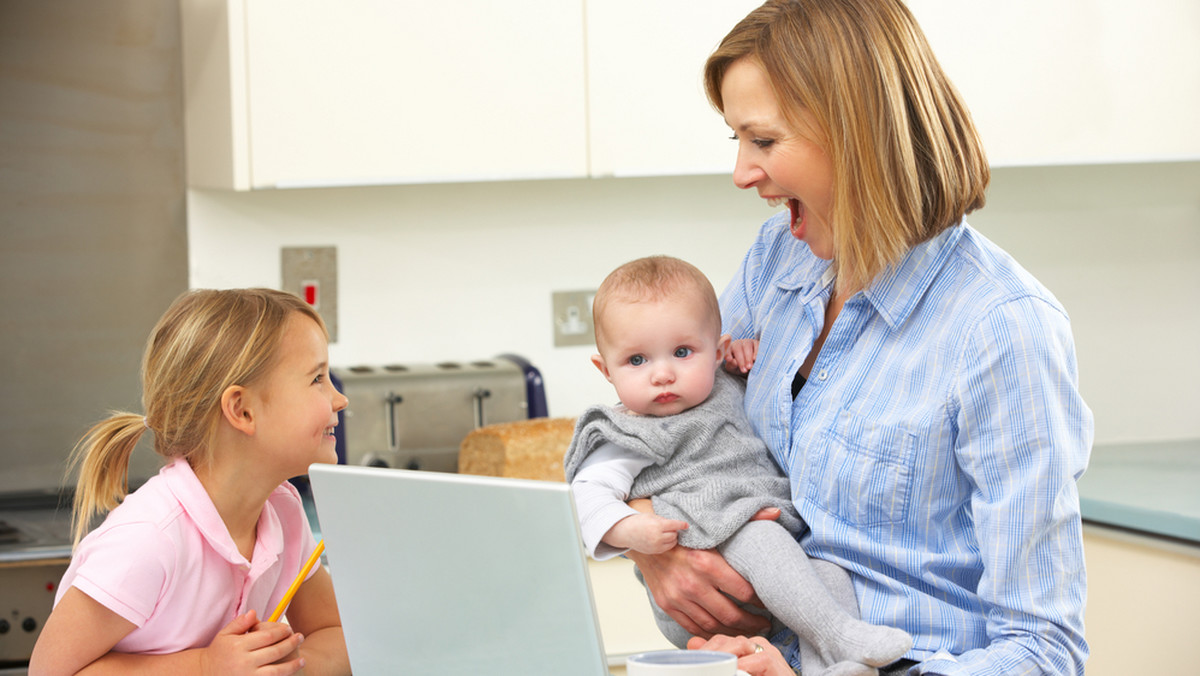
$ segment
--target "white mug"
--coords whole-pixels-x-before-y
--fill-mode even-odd
[[[746,676],[745,672],[738,670],[736,656],[723,652],[699,650],[659,650],[630,656],[626,662],[626,676]]]

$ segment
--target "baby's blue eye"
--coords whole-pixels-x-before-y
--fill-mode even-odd
[[[694,351],[690,348],[684,347],[680,347],[675,350],[674,355],[677,358],[684,358],[691,355]]]
[[[629,359],[629,363],[634,366],[639,366],[645,363],[645,358],[641,355],[634,355]]]

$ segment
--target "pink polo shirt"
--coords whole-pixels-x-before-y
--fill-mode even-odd
[[[187,462],[178,458],[128,497],[98,527],[81,541],[61,582],[55,603],[71,585],[138,627],[114,646],[115,651],[130,653],[165,654],[209,645],[215,634],[240,614],[255,608],[260,619],[265,619],[274,609],[316,545],[297,490],[286,482],[270,493],[257,524],[257,539],[252,559],[248,562],[239,552],[208,495]]]

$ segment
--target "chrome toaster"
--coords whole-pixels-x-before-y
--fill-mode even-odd
[[[339,451],[347,464],[455,472],[460,443],[473,430],[488,424],[547,416],[546,403],[541,374],[525,360],[515,355],[504,355],[490,360],[333,368],[332,373],[350,402],[342,418],[340,440],[345,444]]]

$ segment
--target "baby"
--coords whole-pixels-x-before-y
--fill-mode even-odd
[[[753,345],[731,350],[729,337],[720,335],[720,314],[716,295],[708,279],[694,266],[672,257],[650,257],[629,262],[611,273],[600,286],[592,306],[598,353],[591,360],[615,388],[620,405],[591,407],[580,416],[563,464],[577,503],[586,548],[595,559],[607,559],[629,550],[658,554],[678,545],[695,549],[718,549],[733,568],[749,581],[777,624],[781,622],[810,644],[838,674],[869,674],[906,654],[912,638],[901,630],[867,624],[848,614],[828,593],[796,539],[804,525],[791,503],[789,483],[753,431],[743,409],[744,381],[720,368],[726,356],[753,360]],[[690,635],[657,606],[655,617],[666,638],[683,648]],[[641,513],[626,505],[628,499],[651,497],[654,513]],[[762,508],[779,508],[780,520],[750,520]],[[733,363],[734,369],[747,370],[749,363]]]

